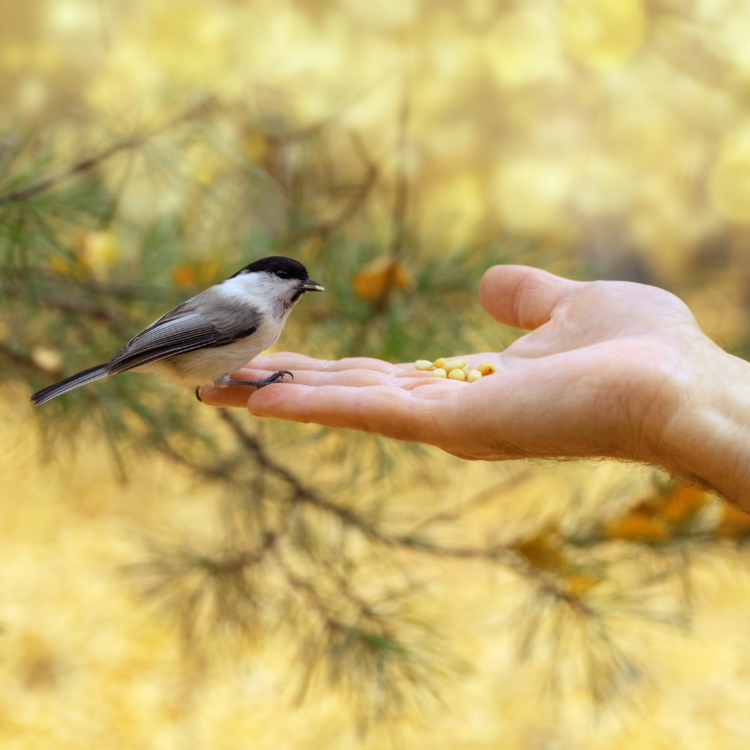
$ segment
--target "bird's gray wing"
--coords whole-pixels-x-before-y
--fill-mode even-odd
[[[260,320],[245,307],[235,309],[212,306],[213,314],[211,319],[196,310],[194,298],[170,311],[138,334],[119,352],[108,363],[110,374],[116,374],[160,359],[201,349],[224,346],[250,335],[257,330]]]

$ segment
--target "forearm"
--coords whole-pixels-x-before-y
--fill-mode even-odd
[[[750,364],[721,350],[716,346],[704,353],[694,379],[688,385],[682,406],[662,431],[656,448],[655,463],[693,483],[711,489],[750,512]]]

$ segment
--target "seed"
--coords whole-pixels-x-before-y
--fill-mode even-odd
[[[466,360],[453,360],[445,363],[444,369],[449,373],[453,370],[459,369],[463,368],[466,364]]]
[[[495,364],[491,362],[486,362],[482,363],[475,368],[467,364],[465,360],[459,359],[446,361],[446,358],[440,358],[432,362],[425,360],[418,360],[414,362],[415,369],[421,371],[428,371],[432,370],[432,376],[438,378],[449,378],[455,380],[462,381],[475,382],[485,376],[496,372],[497,368]]]

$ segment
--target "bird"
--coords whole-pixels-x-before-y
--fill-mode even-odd
[[[297,260],[281,256],[268,256],[250,263],[224,281],[218,283],[167,312],[135,336],[107,362],[79,372],[33,394],[29,401],[38,405],[78,387],[102,378],[128,371],[157,374],[170,380],[191,385],[200,401],[200,388],[209,385],[221,387],[241,385],[259,388],[282,381],[285,375],[294,376],[290,371],[279,370],[263,381],[235,381],[229,376],[277,341],[292,310],[306,292],[324,291],[324,287],[309,278],[305,266]]]

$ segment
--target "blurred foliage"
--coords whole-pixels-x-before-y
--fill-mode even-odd
[[[238,266],[265,254],[283,252],[298,257],[327,282],[323,305],[312,302],[294,330],[292,342],[308,353],[325,348],[336,357],[355,350],[403,362],[427,335],[435,349],[470,345],[460,333],[476,314],[475,290],[484,262],[514,259],[498,240],[457,251],[449,265],[435,260],[420,263],[418,295],[411,279],[405,291],[404,272],[380,280],[378,293],[358,300],[356,269],[379,265],[399,217],[383,221],[389,210],[385,199],[372,194],[379,170],[363,156],[361,181],[350,185],[342,181],[324,150],[332,137],[345,137],[330,122],[302,133],[264,130],[247,114],[208,100],[161,125],[124,139],[65,168],[49,143],[29,142],[8,157],[5,188],[0,194],[2,237],[3,360],[5,379],[20,378],[36,387],[91,361],[105,358],[122,343],[126,328],[139,330],[182,296],[230,275]],[[189,547],[161,548],[150,543],[148,560],[133,568],[145,594],[177,618],[190,649],[213,642],[216,632],[240,633],[254,639],[289,622],[300,643],[300,664],[305,666],[301,695],[321,676],[362,703],[361,721],[384,718],[415,705],[416,697],[433,690],[436,676],[449,673],[422,617],[398,614],[411,598],[413,584],[379,554],[377,548],[431,549],[431,542],[383,527],[382,483],[395,472],[399,448],[362,441],[317,434],[303,438],[286,425],[261,438],[224,411],[217,412],[233,439],[217,431],[217,425],[193,399],[138,376],[106,381],[100,389],[82,389],[54,403],[41,420],[51,449],[75,448],[74,430],[94,424],[109,444],[118,474],[126,478],[141,455],[155,451],[224,489],[227,496],[226,537],[217,548],[200,554]],[[187,210],[170,210],[146,224],[123,220],[118,209],[136,160],[146,160],[170,176],[169,149],[179,149],[181,161],[200,153],[200,179],[187,175],[185,189],[200,191]],[[302,478],[286,467],[300,461],[322,465],[329,461],[350,468],[318,482]],[[256,164],[243,157],[240,146],[217,134],[228,120],[244,140],[265,141]],[[114,191],[106,185],[105,173],[121,169],[126,176]],[[370,573],[365,597],[355,580],[366,569]],[[466,311],[461,321],[439,301],[448,301]],[[413,241],[409,250],[417,264],[420,250]],[[416,471],[424,475],[423,460],[417,458]],[[199,259],[189,261],[191,244]]]
[[[597,274],[657,283],[683,295],[707,331],[742,351],[746,344],[750,282],[743,244],[747,219],[744,81],[748,63],[737,35],[750,21],[741,3],[549,2],[300,2],[81,3],[37,0],[12,11],[16,23],[0,27],[0,114],[0,396],[10,415],[22,395],[107,358],[133,334],[180,301],[269,253],[299,258],[327,289],[293,315],[279,346],[326,358],[368,354],[395,362],[503,348],[519,335],[485,319],[475,296],[480,274],[493,263],[526,263],[577,276]],[[307,427],[248,421],[245,415],[205,409],[187,394],[138,375],[127,374],[70,392],[37,412],[40,447],[28,417],[23,429],[46,467],[75,460],[92,445],[106,444],[115,477],[131,484],[159,460],[207,507],[202,516],[156,531],[142,506],[129,522],[139,541],[121,563],[129,591],[175,623],[189,676],[222,656],[248,662],[282,642],[292,647],[296,699],[332,690],[346,697],[358,727],[399,727],[428,711],[445,713],[446,696],[481,666],[436,615],[435,577],[454,573],[473,584],[485,574],[513,582],[512,594],[494,599],[517,657],[559,698],[586,690],[596,706],[618,707],[648,673],[643,643],[658,626],[685,628],[696,600],[693,571],[703,561],[744,552],[750,533],[748,517],[656,472],[602,493],[578,480],[571,497],[556,488],[557,514],[541,513],[534,486],[543,469],[515,465],[465,468],[429,449]],[[64,668],[31,633],[19,645],[25,690],[52,689],[63,680]],[[156,475],[144,491],[154,506],[166,490]],[[89,502],[107,503],[100,474]],[[512,518],[513,503],[535,516]]]

